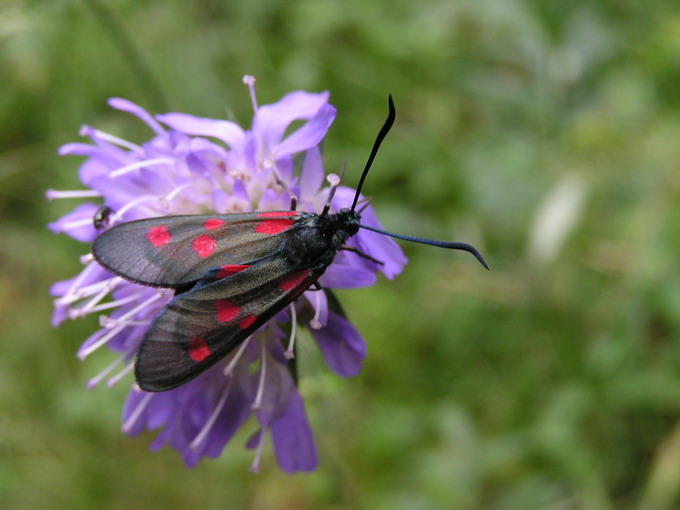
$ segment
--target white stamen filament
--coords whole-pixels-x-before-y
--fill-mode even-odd
[[[266,428],[262,427],[260,434],[260,439],[255,452],[255,457],[251,466],[250,471],[254,473],[259,473],[259,469],[260,463],[262,456],[264,443],[264,439],[266,434]]]
[[[85,359],[95,351],[104,345],[127,326],[126,324],[122,324],[115,328],[110,331],[95,342],[82,351],[78,353],[78,357],[81,361]]]
[[[156,158],[148,159],[130,164],[109,172],[109,177],[113,179],[130,172],[135,170],[149,166],[164,164],[172,165],[174,163],[174,159],[163,157],[161,158]]]
[[[145,393],[144,395],[132,413],[124,423],[122,428],[123,432],[127,433],[131,431],[135,423],[140,417],[143,412],[148,405],[151,399],[154,395],[154,393]]]
[[[139,293],[123,298],[109,302],[97,305],[89,309],[87,313],[93,313],[113,308],[116,308],[128,303],[136,300],[142,296],[143,292],[139,292]]]
[[[61,232],[66,232],[70,230],[85,226],[92,226],[93,222],[92,218],[85,218],[83,219],[70,221],[65,223],[61,225]]]
[[[294,348],[296,337],[296,330],[297,322],[296,309],[294,304],[290,304],[291,314],[291,331],[289,340],[288,347],[284,354],[287,359],[292,359],[294,356]]]
[[[76,289],[77,285],[72,285],[68,292],[63,296],[54,301],[55,305],[60,306],[66,306],[97,293],[104,287],[110,291],[114,289],[119,283],[123,281],[122,278],[116,276],[99,282],[82,287]],[[92,267],[98,267],[97,263],[92,263],[86,267],[75,281],[74,284],[80,283],[85,278],[81,278],[85,273],[90,272]]]
[[[315,292],[315,301],[316,301],[314,309],[315,313],[313,317],[309,323],[310,328],[317,330],[322,328],[322,324],[320,320],[321,302],[321,293],[324,290],[320,290],[317,292]]]
[[[192,186],[196,186],[194,182],[191,182],[178,186],[160,200],[162,205],[166,202],[170,202],[180,193],[185,189]],[[168,209],[167,204],[163,208]]]
[[[92,253],[87,253],[89,254],[82,255],[79,259],[80,263],[84,265],[86,265],[93,261],[94,259],[94,257]]]
[[[88,389],[92,389],[98,385],[101,381],[104,378],[117,366],[123,361],[123,357],[119,355],[116,359],[97,375],[89,380],[87,384]]]
[[[70,295],[74,292],[76,288],[80,287],[81,284],[89,274],[91,272],[96,268],[99,267],[97,263],[91,263],[86,266],[83,270],[75,279],[71,285],[68,290],[62,298],[63,299]]]
[[[79,307],[69,309],[69,319],[76,319],[84,316],[92,312],[92,311],[101,300],[109,293],[109,289],[105,286],[100,292],[92,297],[83,305]]]
[[[231,387],[231,381],[224,388],[216,405],[208,419],[200,431],[192,441],[189,446],[191,448],[195,450],[197,449],[208,435],[224,406]]]
[[[261,360],[260,375],[259,379],[258,388],[255,399],[252,404],[251,407],[252,410],[257,410],[261,407],[264,390],[265,381],[266,373],[266,348],[264,342],[261,342],[262,348]]]
[[[256,79],[252,76],[246,74],[243,78],[243,83],[248,87],[250,95],[252,105],[255,112],[257,112],[258,106],[255,90],[255,85]]]
[[[147,326],[151,324],[152,320],[126,320],[122,321],[118,318],[114,318],[102,315],[99,319],[99,323],[101,327],[106,329],[110,329],[120,324],[124,324],[128,326]]]
[[[98,191],[94,190],[60,190],[48,189],[46,192],[46,199],[49,201],[56,199],[83,198],[93,198],[102,196]]]
[[[109,217],[110,224],[113,224],[120,220],[127,211],[140,204],[146,202],[150,202],[158,199],[159,198],[151,195],[143,195],[127,203],[117,211]],[[149,211],[153,211],[152,209],[148,209]]]
[[[107,387],[112,388],[124,377],[130,373],[133,369],[134,365],[134,361],[129,361],[126,365],[119,373],[112,377],[107,381]]]
[[[241,345],[230,362],[225,368],[223,373],[226,377],[231,376],[236,365],[242,356],[244,352],[252,337],[248,337]]]
[[[84,126],[80,131],[81,136],[88,136],[92,137],[93,135],[103,140],[138,153],[144,154],[143,148],[133,143],[110,134],[88,126]]]
[[[126,327],[130,325],[136,325],[131,321],[126,321],[131,317],[143,309],[162,297],[162,293],[156,293],[148,299],[137,306],[121,317],[114,319],[110,319],[117,321],[119,324],[113,328],[106,334],[87,348],[78,353],[78,357],[82,360],[86,358],[100,347],[104,345]]]

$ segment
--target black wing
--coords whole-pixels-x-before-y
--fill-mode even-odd
[[[172,288],[180,288],[197,281],[209,270],[224,267],[229,271],[235,266],[248,266],[273,255],[278,251],[285,232],[294,227],[305,213],[289,211],[222,215],[195,215],[162,217],[133,221],[118,225],[102,233],[93,243],[93,253],[98,262],[111,271],[133,282],[145,285]]]
[[[328,264],[319,264],[312,268],[291,268],[289,263],[282,257],[272,257],[244,270],[212,283],[199,285],[194,289],[176,296],[152,324],[140,345],[135,366],[135,374],[138,384],[143,390],[154,392],[165,391],[184,384],[210,367],[231,352],[249,336],[293,301],[318,279],[326,268]]]

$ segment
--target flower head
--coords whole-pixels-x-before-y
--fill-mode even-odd
[[[253,77],[245,77],[256,113],[249,131],[230,121],[201,118],[179,113],[153,116],[135,104],[122,99],[110,99],[111,107],[135,115],[149,126],[154,137],[141,146],[87,126],[80,131],[93,142],[66,144],[59,154],[85,156],[79,175],[86,189],[77,191],[48,191],[48,198],[95,198],[98,203],[84,202],[49,227],[88,244],[99,234],[92,221],[102,203],[113,211],[107,219],[110,224],[156,216],[219,213],[241,213],[256,210],[286,210],[295,195],[299,209],[319,213],[326,202],[330,188],[324,185],[324,170],[319,147],[337,112],[328,102],[329,93],[292,92],[274,104],[257,106]],[[402,270],[406,260],[399,247],[387,237],[362,229],[346,243],[369,257],[349,251],[341,251],[319,281],[323,291],[306,292],[219,363],[186,384],[164,393],[146,393],[133,384],[123,411],[123,431],[134,436],[145,430],[161,430],[151,447],[171,446],[180,452],[188,466],[194,466],[202,456],[218,457],[235,432],[253,416],[257,424],[247,446],[256,450],[252,470],[258,469],[265,437],[271,435],[278,463],[285,472],[312,471],[318,463],[314,441],[302,398],[290,369],[298,323],[309,328],[331,370],[346,377],[360,373],[367,350],[361,335],[336,307],[329,307],[327,289],[360,287],[374,284],[378,270],[391,279]],[[52,293],[56,297],[53,325],[95,313],[100,314],[100,328],[83,343],[77,355],[83,360],[104,345],[119,354],[114,363],[88,382],[92,388],[105,379],[111,387],[131,372],[136,352],[148,326],[174,296],[173,290],[146,287],[124,280],[100,267],[90,255],[83,257],[84,268],[76,277],[53,284]],[[355,191],[340,186],[331,201],[332,211],[351,205]],[[362,223],[380,227],[370,205],[362,209]],[[303,122],[298,128],[288,131],[294,120]]]

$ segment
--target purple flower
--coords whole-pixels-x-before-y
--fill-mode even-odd
[[[47,191],[48,198],[84,198],[98,201],[81,203],[70,213],[48,226],[53,230],[90,244],[97,235],[92,219],[102,203],[114,210],[109,219],[111,224],[142,218],[181,214],[231,213],[289,209],[292,194],[298,198],[298,209],[319,213],[325,204],[330,188],[324,185],[324,171],[319,147],[337,112],[328,102],[329,93],[292,92],[274,104],[257,106],[253,77],[246,77],[255,112],[250,131],[233,122],[195,117],[177,112],[155,116],[124,99],[110,99],[111,107],[133,114],[151,127],[153,138],[140,146],[85,125],[80,132],[93,142],[66,144],[59,154],[85,156],[79,175],[86,189],[77,191]],[[178,450],[191,468],[203,457],[218,457],[235,432],[254,416],[257,424],[247,446],[257,452],[251,469],[257,472],[267,434],[271,436],[279,466],[288,473],[314,470],[318,460],[302,397],[289,370],[298,325],[308,327],[331,370],[346,378],[360,373],[367,350],[361,335],[347,319],[329,308],[326,290],[306,293],[215,366],[181,387],[162,393],[146,393],[133,384],[123,412],[123,432],[134,436],[145,430],[161,430],[151,447],[156,450],[166,444]],[[85,268],[73,278],[54,284],[50,292],[56,297],[53,324],[95,313],[100,314],[100,328],[83,343],[77,355],[83,360],[103,346],[119,354],[113,363],[87,383],[92,388],[105,379],[110,387],[131,373],[135,353],[149,324],[173,297],[173,291],[136,285],[108,272],[87,255],[81,258]],[[349,251],[341,251],[319,281],[324,289],[361,287],[374,284],[378,270],[393,279],[407,262],[400,248],[388,237],[361,229],[347,244],[384,264],[380,265]],[[332,211],[350,206],[355,190],[339,186],[332,202]],[[362,222],[380,227],[370,205],[362,209]],[[298,128],[288,132],[293,121],[303,121]],[[288,335],[280,326],[290,323]],[[300,161],[301,170],[296,173],[296,161]]]

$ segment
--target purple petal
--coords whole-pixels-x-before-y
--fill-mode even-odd
[[[76,278],[79,276],[78,275],[66,280],[62,280],[55,283],[50,287],[50,295],[55,296],[63,296],[72,286]]]
[[[237,387],[233,385],[228,396],[223,409],[220,413],[207,440],[206,451],[206,455],[213,458],[217,458],[221,453],[227,444],[238,430],[247,420],[251,412],[250,403],[246,398],[243,392]]]
[[[145,411],[146,427],[149,430],[154,430],[160,428],[169,421],[170,421],[177,407],[177,400],[176,396],[167,391],[166,393],[154,395],[148,405]],[[145,393],[139,392],[143,395]]]
[[[132,389],[128,394],[123,411],[123,422],[126,423],[138,410],[143,400],[147,394],[141,391]],[[147,411],[145,408],[138,417],[130,426],[124,430],[127,435],[135,436],[143,432],[146,427],[146,421],[144,418]]]
[[[100,150],[97,146],[91,144],[79,143],[69,143],[64,145],[59,148],[58,153],[61,156],[67,155],[90,156],[94,156],[98,154]]]
[[[294,132],[279,144],[273,147],[272,152],[278,156],[289,154],[295,154],[306,150],[317,145],[321,142],[335,118],[336,110],[333,106],[327,104],[322,107],[317,115],[311,119],[299,129]]]
[[[48,226],[54,233],[65,233],[77,240],[89,243],[93,241],[97,234],[93,224],[93,218],[100,205],[89,203],[84,203],[79,205],[72,211],[55,222],[49,223]]]
[[[332,371],[344,377],[356,376],[361,371],[366,354],[366,343],[351,323],[339,315],[330,311],[327,326],[318,330],[310,330],[313,336],[317,342],[327,364]]]
[[[160,124],[144,109],[128,100],[120,98],[110,98],[108,103],[112,108],[129,113],[136,116],[148,125],[159,136],[165,137],[166,133]]]
[[[324,172],[323,161],[320,150],[318,145],[309,149],[306,153],[300,178],[300,194],[303,199],[310,197],[316,193],[322,185],[324,177]]]
[[[292,394],[296,391],[294,382],[290,373],[287,367],[287,360],[284,355],[282,346],[280,342],[268,342],[265,376],[264,386],[265,390],[262,397],[262,404],[256,414],[259,423],[264,427],[269,425],[280,415],[285,412]],[[276,350],[280,352],[274,354],[270,350]],[[282,364],[276,359],[283,360]]]
[[[258,428],[248,439],[246,442],[246,448],[250,449],[254,449],[258,447],[262,439],[262,435],[263,431],[262,428]]]
[[[355,266],[333,263],[322,276],[319,280],[320,284],[324,287],[344,289],[372,286],[377,281],[377,277],[375,273],[365,268]]]
[[[225,142],[232,148],[241,148],[245,142],[245,135],[243,129],[239,126],[231,121],[203,118],[181,113],[167,113],[169,114],[157,115],[158,119],[173,129],[189,135],[198,136],[205,136],[217,138]]]
[[[296,390],[291,397],[288,406],[283,414],[278,417],[271,425],[272,438],[278,463],[282,469],[288,473],[293,473],[298,471],[309,472],[314,470],[318,463],[317,453],[312,430],[306,415],[302,398]]]
[[[280,154],[277,158],[276,167],[281,178],[286,182],[291,182],[293,178],[294,168],[294,162],[292,157],[287,155],[281,156]]]
[[[97,155],[91,157],[82,164],[79,170],[79,177],[82,183],[87,186],[98,191],[107,190],[112,188],[110,179],[108,174],[117,168],[124,166],[127,163],[120,163],[119,160],[114,160],[110,158],[100,150]],[[98,179],[101,184],[98,189],[93,186],[97,185]]]
[[[284,197],[275,191],[271,189],[267,189],[260,200],[258,205],[258,209],[263,210],[287,210],[290,206],[290,200],[286,197],[284,200]]]
[[[276,103],[259,107],[256,112],[253,121],[252,130],[271,144],[279,143],[286,129],[293,121],[301,119],[309,119],[315,116],[323,106],[328,104],[329,92],[317,93],[309,93],[302,91],[296,91],[286,95]]]

